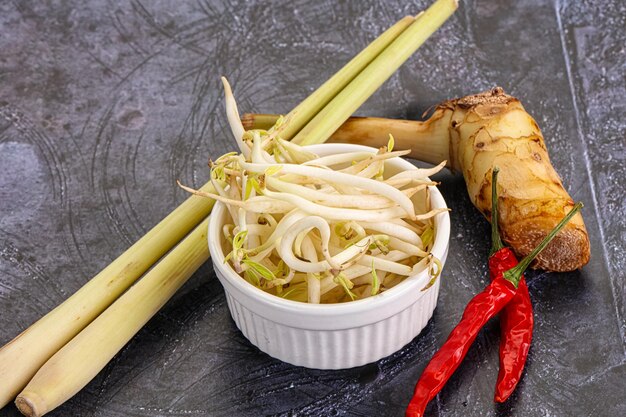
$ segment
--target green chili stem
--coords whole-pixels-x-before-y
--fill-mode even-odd
[[[517,287],[525,270],[535,258],[551,241],[571,219],[574,215],[578,213],[583,206],[583,202],[578,202],[572,209],[542,241],[534,250],[520,261],[518,265],[512,268],[504,273],[504,278],[512,283]]]
[[[492,171],[492,201],[491,224],[491,230],[492,246],[490,252],[490,256],[496,252],[504,247],[499,233],[498,218],[499,220],[498,209],[497,182],[497,178],[499,171],[499,167],[494,167]]]

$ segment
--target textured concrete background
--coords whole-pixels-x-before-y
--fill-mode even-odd
[[[185,198],[174,179],[199,186],[208,178],[207,159],[234,148],[225,121],[219,75],[228,75],[243,111],[286,112],[395,20],[423,8],[427,1],[178,1],[91,1],[5,1],[0,3],[0,343],[4,343],[71,294]],[[626,166],[626,65],[626,7],[624,1],[466,0],[457,13],[358,113],[415,119],[430,106],[442,100],[500,85],[520,99],[542,127],[553,161],[574,199],[586,202],[584,213],[592,244],[592,260],[582,271],[566,274],[530,273],[530,288],[536,312],[536,330],[525,377],[509,403],[498,407],[491,402],[497,369],[498,324],[493,322],[481,333],[462,366],[428,410],[432,416],[626,416],[625,314]],[[273,360],[250,345],[231,322],[222,290],[209,265],[205,265],[180,292],[84,390],[50,416],[112,416],[401,415],[424,366],[457,321],[467,300],[486,284],[486,260],[489,244],[488,225],[470,204],[461,178],[442,174],[442,191],[452,209],[452,241],[438,308],[424,332],[400,352],[369,366],[336,372],[301,369]],[[0,411],[2,417],[19,415],[12,405]]]

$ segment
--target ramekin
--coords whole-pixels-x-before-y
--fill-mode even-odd
[[[437,303],[441,275],[429,289],[422,291],[430,279],[426,271],[408,278],[391,289],[370,298],[345,303],[316,305],[286,300],[267,293],[250,284],[235,272],[229,264],[224,262],[221,234],[222,227],[227,217],[227,209],[219,202],[214,205],[209,225],[208,244],[216,275],[224,288],[228,305],[232,318],[245,337],[262,351],[273,357],[294,365],[319,369],[341,369],[359,366],[374,362],[399,350],[417,336],[431,318]],[[432,253],[444,264],[448,253],[450,229],[449,213],[445,212],[435,216],[435,239]],[[310,145],[310,150],[321,156],[332,154],[360,151],[376,152],[375,148],[349,144]],[[386,162],[385,171],[392,173],[416,168],[411,163],[398,157]],[[433,208],[447,208],[445,201],[436,187],[430,187],[431,203]]]

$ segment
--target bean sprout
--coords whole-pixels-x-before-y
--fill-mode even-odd
[[[320,157],[309,150],[280,137],[285,122],[282,118],[269,130],[244,131],[229,83],[223,78],[228,121],[241,153],[226,154],[210,164],[214,193],[203,192],[178,184],[184,189],[194,194],[214,199],[226,204],[228,218],[222,228],[225,259],[248,282],[269,293],[287,299],[312,303],[333,303],[373,297],[396,285],[407,277],[426,270],[431,278],[425,289],[434,283],[441,271],[441,262],[430,253],[434,242],[434,216],[446,209],[431,209],[429,187],[437,185],[427,177],[444,168],[445,162],[433,168],[409,170],[390,175],[386,171],[387,163],[408,153],[404,151],[393,151],[393,138],[376,153],[359,151]]]

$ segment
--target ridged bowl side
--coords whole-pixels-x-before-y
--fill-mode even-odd
[[[240,330],[248,340],[262,351],[273,357],[294,365],[320,369],[339,369],[355,367],[374,362],[399,350],[420,333],[431,317],[436,306],[439,288],[440,277],[433,286],[416,302],[397,314],[372,324],[354,328],[335,330],[312,330],[293,327],[277,323],[253,312],[242,304],[226,290],[227,303],[233,319]]]

